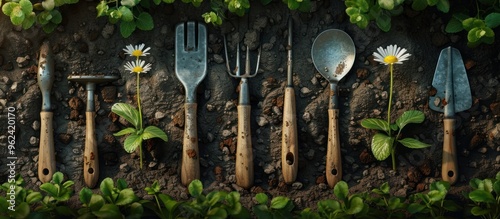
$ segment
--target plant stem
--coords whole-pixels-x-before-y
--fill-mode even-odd
[[[389,137],[392,137],[392,130],[390,126],[391,124],[391,107],[392,103],[393,85],[393,64],[390,64],[390,79],[389,96],[388,107],[387,118],[387,122],[389,126],[389,130],[388,131]],[[395,151],[395,145],[394,140],[392,140],[391,145],[391,150],[392,166],[394,171],[396,171]]]
[[[158,206],[158,208],[162,216],[163,216],[163,212],[160,204],[158,199],[158,195],[156,193],[155,195],[155,199]]]
[[[136,73],[136,90],[137,102],[139,114],[139,123],[138,127],[141,133],[142,133],[143,128],[142,121],[142,111],[140,95],[140,73]],[[142,169],[143,163],[142,144],[140,146],[139,144],[140,162],[140,169]]]

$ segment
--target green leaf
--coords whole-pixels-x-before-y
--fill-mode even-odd
[[[55,4],[54,0],[44,0],[43,2],[42,0],[42,4],[43,8],[47,11],[50,11],[54,9],[55,5]]]
[[[483,181],[484,185],[483,186],[483,190],[489,192],[489,193],[493,192],[493,183],[491,179],[484,179]]]
[[[207,213],[208,218],[213,219],[224,219],[228,217],[227,213],[225,209],[219,207],[215,207],[215,208],[210,209]]]
[[[143,204],[137,203],[139,202],[135,202],[130,205],[130,215],[128,216],[136,216],[136,218],[142,218],[142,217],[144,213],[144,209],[142,205]]]
[[[111,111],[120,116],[133,125],[137,129],[139,125],[139,119],[140,119],[138,110],[134,108],[128,104],[124,103],[116,103],[112,106]],[[122,31],[124,23],[129,23],[131,22],[123,22],[122,20],[120,28],[121,32]]]
[[[41,193],[39,192],[33,192],[29,193],[26,197],[26,202],[31,205],[35,203],[40,201],[43,198]]]
[[[140,0],[121,0],[121,5],[127,6],[127,7],[131,8],[138,4]]]
[[[105,202],[104,198],[100,195],[96,194],[92,194],[90,201],[88,205],[89,208],[93,211],[97,211],[103,207],[105,203]]]
[[[485,33],[485,31],[480,28],[476,27],[474,28],[472,28],[468,33],[467,37],[468,41],[474,43],[474,42],[478,42],[480,39]]]
[[[168,142],[168,138],[164,131],[155,126],[149,126],[145,128],[143,133],[142,136],[143,140],[145,140],[155,138],[159,138],[166,142],[167,140]]]
[[[174,3],[176,1],[174,0],[164,0],[162,1],[168,4]]]
[[[33,11],[33,7],[32,3],[28,0],[20,0],[19,3],[20,6],[22,10],[25,15],[31,14]]]
[[[425,9],[427,6],[427,0],[413,0],[412,5],[412,9],[417,10],[415,11],[420,11]]]
[[[102,181],[100,185],[100,189],[102,193],[102,195],[106,198],[107,198],[111,197],[114,189],[114,183],[112,179],[108,177]],[[113,202],[113,200],[106,200],[109,202]]]
[[[463,27],[461,21],[454,17],[452,17],[446,26],[445,31],[448,33],[457,33],[465,29]]]
[[[118,206],[111,204],[105,204],[99,211],[95,212],[93,212],[96,217],[101,218],[122,218],[122,216],[118,207]]]
[[[410,111],[405,111],[396,121],[396,123],[400,129],[403,129],[407,124],[412,123],[421,123],[424,121],[425,117],[424,113],[420,111],[416,110],[408,110]]]
[[[408,148],[417,149],[425,148],[431,146],[430,144],[427,144],[420,141],[416,139],[412,138],[403,138],[405,139],[398,140],[396,140],[404,146]]]
[[[130,22],[122,21],[120,24],[120,32],[122,36],[122,37],[127,38],[135,31],[136,27],[136,23],[134,22]]]
[[[146,12],[141,12],[137,18],[136,23],[138,29],[146,31],[148,30],[152,30],[154,27],[153,19],[151,15],[150,14]]]
[[[344,181],[339,181],[334,187],[334,193],[336,197],[345,202],[346,200],[347,202],[348,192],[349,192],[347,183]]]
[[[384,120],[375,118],[370,118],[368,119],[363,119],[361,123],[361,126],[368,129],[380,130],[382,131],[389,132],[390,127],[389,126],[388,122]]]
[[[201,195],[202,195],[203,187],[203,186],[200,180],[196,179],[189,184],[188,189],[191,196],[195,197],[195,198]]]
[[[64,177],[62,173],[61,172],[57,172],[53,174],[52,178],[52,182],[56,184],[61,184],[63,181]]]
[[[376,19],[376,23],[377,25],[382,31],[387,32],[391,29],[391,17],[389,16],[385,13],[380,13],[378,17]]]
[[[125,6],[120,6],[122,7],[119,7],[118,11],[120,11],[121,15],[121,19],[124,21],[130,22],[134,20],[134,17],[132,12],[129,8]]]
[[[45,192],[49,195],[53,197],[57,197],[58,195],[58,188],[54,185],[50,183],[45,183],[40,186],[40,190],[44,191]]]
[[[125,180],[120,178],[120,180],[119,178],[116,182],[116,187],[118,190],[122,190],[127,189],[128,185],[126,181]]]
[[[381,161],[386,159],[391,153],[392,145],[393,147],[394,138],[381,133],[378,133],[373,136],[371,146],[373,154],[377,160]]]
[[[429,191],[427,194],[429,198],[432,202],[437,202],[443,200],[445,197],[446,193],[445,193],[441,191],[435,190],[431,190],[433,191]]]
[[[500,196],[500,180],[496,180],[494,184],[493,183],[493,188],[495,192],[497,195],[498,196]]]
[[[55,24],[60,24],[62,21],[62,17],[61,13],[57,10],[53,10],[52,12],[51,10],[52,19],[50,21]]]
[[[107,14],[109,7],[107,4],[107,2],[103,0],[104,1],[100,1],[100,2],[96,7],[97,13],[97,17],[99,17],[107,15]]]
[[[485,18],[486,27],[487,26],[491,28],[495,28],[500,25],[500,13],[493,12],[493,13],[488,14]]]
[[[141,135],[136,135],[138,134],[133,133],[126,138],[124,142],[124,148],[127,153],[131,153],[135,151],[138,147],[142,146],[142,142],[143,140]]]
[[[24,20],[25,16],[25,15],[22,10],[19,6],[14,8],[13,9],[10,15],[11,20],[12,24],[17,25],[21,25]]]
[[[492,209],[487,208],[485,209],[484,209],[479,206],[475,206],[469,211],[475,216],[480,216],[485,215],[490,213]]]
[[[443,208],[447,210],[448,211],[452,212],[456,212],[460,210],[461,208],[461,206],[460,206],[453,201],[451,200],[444,200],[443,203]]]
[[[430,6],[433,6],[437,4],[438,2],[438,0],[427,0],[427,4]]]
[[[31,12],[29,15],[25,16],[25,18],[22,24],[23,29],[30,29],[28,28],[32,27],[36,20],[36,16],[35,12]]]
[[[463,19],[462,24],[463,26],[466,31],[470,31],[474,28],[482,27],[485,26],[484,21],[476,18],[468,18],[464,20]]]
[[[378,5],[382,8],[387,10],[391,10],[395,8],[394,0],[376,0],[378,1]]]
[[[275,209],[283,209],[287,204],[290,200],[289,198],[281,196],[277,196],[279,197],[274,197],[271,201],[271,203],[270,208]]]
[[[132,203],[133,202],[137,199],[137,196],[135,195],[133,190],[129,188],[121,190],[115,203],[116,205],[121,206],[127,205]]]
[[[418,203],[411,203],[408,207],[408,209],[407,209],[410,214],[413,214],[418,213],[422,211],[426,208],[426,206]]]
[[[475,190],[469,193],[469,197],[472,201],[477,202],[491,203],[495,203],[496,201],[492,194],[486,191],[482,190]]]
[[[268,196],[264,193],[259,193],[257,194],[256,194],[255,198],[259,204],[264,205],[266,205],[268,201]]]
[[[16,211],[12,212],[12,217],[4,217],[7,218],[28,218],[28,217],[30,214],[30,208],[27,202],[22,202],[17,206],[16,205],[15,210]]]
[[[450,5],[449,0],[438,0],[437,4],[436,5],[437,9],[442,12],[444,13],[448,13],[450,8]]]
[[[90,202],[93,194],[91,190],[90,189],[85,187],[86,188],[84,188],[80,191],[79,196],[80,202],[88,206],[88,205]]]
[[[11,16],[12,11],[13,13],[14,8],[19,7],[19,3],[15,2],[9,2],[5,3],[2,7],[2,11],[5,15],[10,16]]]
[[[137,131],[135,128],[129,127],[128,128],[122,129],[122,130],[118,132],[113,134],[115,136],[121,136],[134,133]]]
[[[363,199],[361,197],[355,196],[356,197],[352,197],[349,201],[349,208],[345,211],[347,214],[354,215],[362,211],[364,207]]]
[[[159,5],[162,1],[163,0],[153,0],[153,2],[155,5]]]

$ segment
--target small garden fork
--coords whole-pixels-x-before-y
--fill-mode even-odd
[[[233,77],[240,78],[240,87],[239,100],[237,109],[238,113],[238,121],[236,157],[236,164],[235,168],[236,182],[240,187],[247,189],[253,185],[254,178],[253,165],[253,158],[252,145],[250,121],[251,108],[249,95],[248,78],[254,77],[258,73],[261,52],[261,48],[259,46],[255,71],[252,75],[250,64],[250,53],[248,45],[246,48],[245,73],[241,75],[240,60],[240,45],[237,46],[236,63],[234,71],[231,71],[228,59],[227,44],[226,36],[224,36],[224,41],[226,64],[228,74]]]

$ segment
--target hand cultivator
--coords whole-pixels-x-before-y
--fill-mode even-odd
[[[259,68],[261,50],[259,47],[257,58],[255,71],[252,75],[250,64],[250,53],[248,45],[246,48],[245,73],[241,75],[240,60],[240,49],[239,42],[237,46],[236,65],[233,72],[231,69],[228,60],[227,43],[226,37],[224,35],[224,41],[226,64],[228,74],[232,77],[236,78],[240,78],[240,89],[238,107],[237,106],[238,114],[238,123],[236,157],[236,183],[243,188],[250,188],[253,184],[254,177],[253,168],[252,135],[251,137],[250,117],[251,111],[248,83],[248,78],[254,77],[257,73]]]

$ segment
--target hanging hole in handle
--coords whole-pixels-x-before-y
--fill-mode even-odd
[[[93,174],[94,172],[93,168],[89,168],[88,171],[89,174]]]
[[[293,165],[294,161],[294,154],[292,152],[288,152],[286,155],[286,163],[289,165]]]
[[[49,170],[46,168],[45,167],[42,171],[43,176],[44,175],[48,175],[49,174]]]
[[[332,169],[331,172],[332,175],[337,175],[338,173],[337,169]]]
[[[447,173],[448,177],[453,177],[454,175],[454,171],[448,171],[448,175]]]

